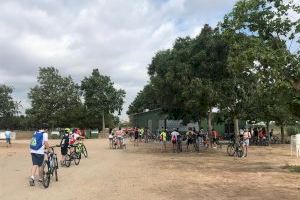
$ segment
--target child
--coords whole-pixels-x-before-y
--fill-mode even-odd
[[[64,132],[63,138],[62,139],[60,143],[61,151],[61,156],[62,154],[61,161],[61,162],[62,167],[65,163],[65,157],[68,152],[69,140],[69,131],[70,131],[67,127]]]

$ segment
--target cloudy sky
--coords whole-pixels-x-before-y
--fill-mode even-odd
[[[117,87],[125,89],[127,93],[126,100],[121,118],[126,119],[126,111],[128,106],[133,100],[138,91],[148,82],[147,67],[155,53],[160,50],[169,48],[177,37],[198,34],[205,23],[215,26],[222,18],[233,7],[235,0],[125,0],[91,0],[87,1],[75,0],[29,0],[25,1],[19,0],[0,0],[0,84],[6,84],[14,87],[14,96],[17,100],[22,102],[23,110],[31,106],[27,96],[30,88],[35,86],[38,67],[55,66],[63,75],[71,75],[78,84],[85,76],[90,75],[93,68],[99,68],[101,73],[111,76]]]

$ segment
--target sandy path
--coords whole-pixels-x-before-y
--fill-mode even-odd
[[[71,200],[82,199],[126,199],[130,200],[141,199],[169,199],[268,199],[272,200],[281,199],[300,199],[300,175],[288,172],[280,167],[286,164],[300,164],[299,160],[289,157],[288,146],[266,147],[251,148],[251,155],[246,159],[234,159],[225,155],[224,150],[211,150],[200,153],[184,153],[180,154],[166,153],[160,153],[158,144],[144,144],[137,148],[129,145],[127,151],[107,149],[107,140],[88,140],[84,142],[89,150],[89,159],[82,159],[79,166],[73,165],[69,168],[59,168],[59,182],[51,182],[50,187],[45,190],[41,186],[29,187],[27,179],[29,175],[31,164],[31,159],[27,149],[27,141],[20,141],[11,148],[7,148],[0,144],[0,199],[8,200],[58,199]],[[52,145],[58,141],[51,141]]]

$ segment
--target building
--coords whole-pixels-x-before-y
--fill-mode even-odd
[[[157,109],[149,110],[145,110],[144,112],[133,114],[129,116],[130,122],[133,127],[145,127],[149,128],[152,133],[157,133],[163,128],[167,128],[165,129],[171,130],[174,128],[179,128],[180,133],[181,132],[185,132],[187,131],[189,127],[196,128],[194,129],[199,130],[199,124],[198,122],[186,124],[186,125],[182,123],[182,120],[172,120],[167,118],[169,117],[165,114],[161,114],[161,109],[159,108]],[[223,121],[218,122],[218,120],[213,120],[212,123],[213,129],[217,130],[220,134],[224,135],[226,133],[232,133],[234,132],[233,123],[229,120],[225,120],[229,122],[230,123],[227,123]],[[207,131],[208,127],[207,119],[202,119],[200,123],[200,127]],[[241,121],[240,123],[240,127],[245,127],[245,122]]]

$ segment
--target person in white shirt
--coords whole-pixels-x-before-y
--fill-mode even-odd
[[[249,144],[250,141],[249,141],[251,137],[251,133],[247,130],[249,129],[245,129],[245,131],[243,133],[243,141],[244,153],[243,157],[247,157]]]
[[[11,133],[10,129],[8,129],[5,131],[5,135],[7,146],[7,147],[11,146]]]
[[[30,144],[30,151],[33,165],[31,171],[31,176],[29,180],[30,187],[35,185],[35,178],[37,175],[38,174],[39,179],[37,180],[42,181],[42,167],[44,160],[44,151],[49,148],[48,139],[47,128],[49,128],[45,125],[43,125],[43,127],[34,133]]]
[[[176,149],[177,137],[179,134],[175,128],[174,128],[172,133],[171,134],[171,139],[173,147],[173,151],[175,154]]]

